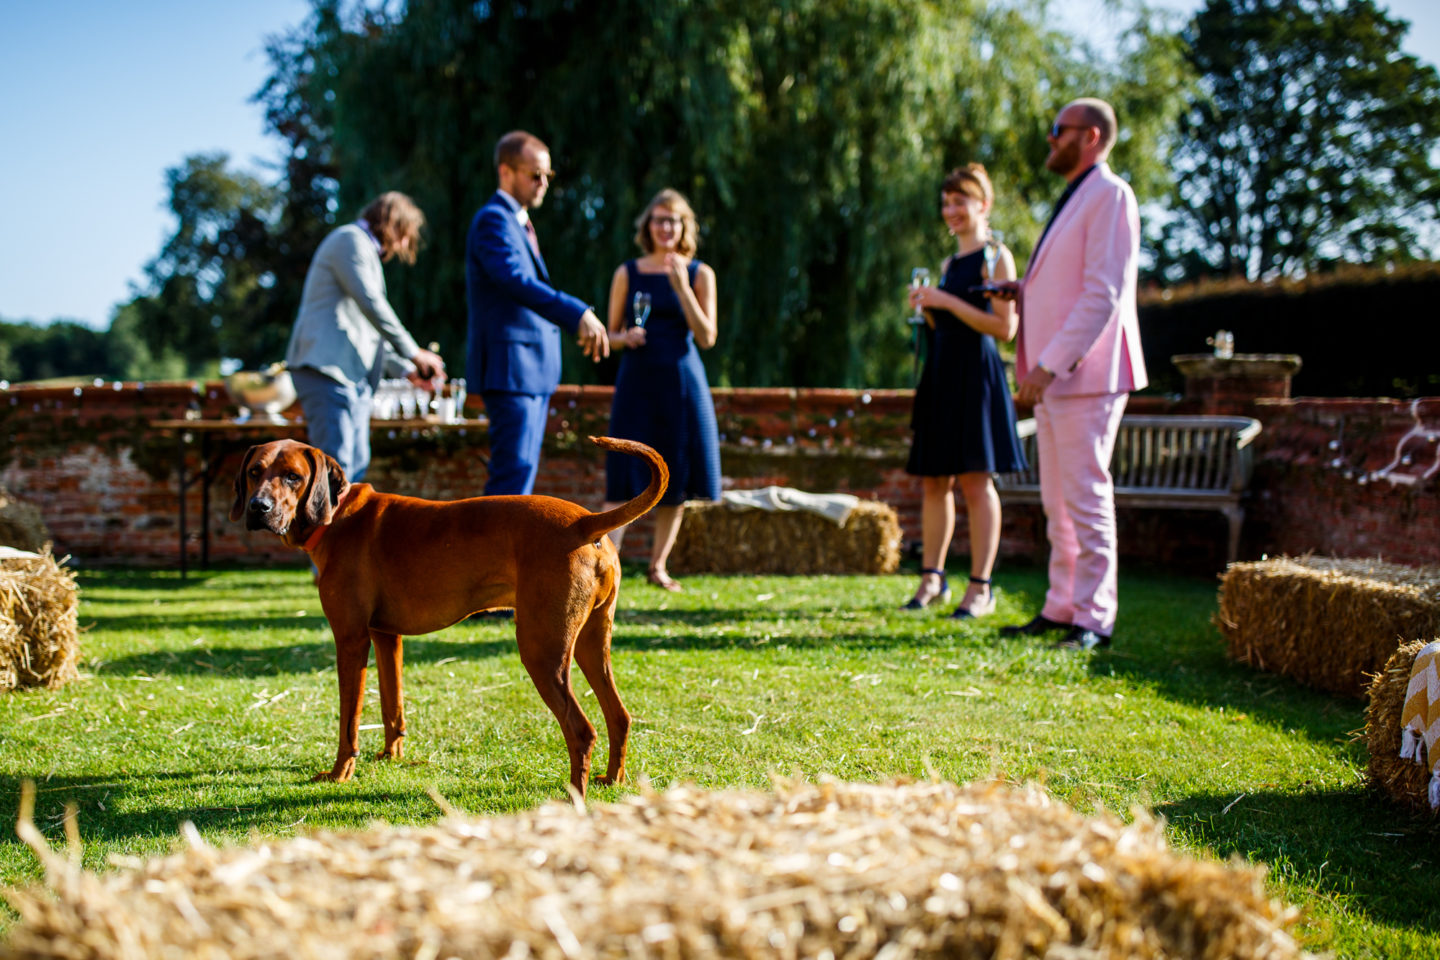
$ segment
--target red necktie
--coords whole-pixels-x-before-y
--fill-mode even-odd
[[[527,237],[530,246],[536,258],[540,258],[537,235],[533,224],[528,217],[524,224]]]

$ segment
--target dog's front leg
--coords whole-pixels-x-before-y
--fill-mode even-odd
[[[353,776],[358,755],[359,726],[366,680],[366,670],[370,647],[370,638],[366,630],[342,632],[337,629],[335,633],[337,675],[340,701],[339,734],[336,760],[332,770],[315,775],[314,781],[346,782]]]
[[[372,630],[370,634],[374,648],[377,672],[380,689],[381,709],[384,731],[384,748],[376,755],[376,759],[402,759],[406,730],[403,702],[403,641],[400,635],[376,632]]]

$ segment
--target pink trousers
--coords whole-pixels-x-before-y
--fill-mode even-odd
[[[1049,586],[1042,614],[1051,620],[1073,624],[1109,636],[1113,631],[1118,605],[1117,578],[1118,557],[1113,485],[1109,465],[1128,393],[1068,397],[1045,397],[1034,409],[1042,501],[1047,520],[1047,535],[1050,545]]]

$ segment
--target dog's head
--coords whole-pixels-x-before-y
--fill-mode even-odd
[[[291,440],[282,440],[251,447],[244,456],[234,482],[235,500],[230,511],[231,521],[245,520],[246,528],[252,530],[266,529],[293,543],[300,542],[313,528],[331,523],[335,508],[350,486],[340,465],[331,457],[314,447]]]

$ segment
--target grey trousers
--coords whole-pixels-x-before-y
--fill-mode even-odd
[[[362,481],[371,461],[370,422],[374,395],[370,382],[342,383],[306,366],[289,371],[306,419],[309,442],[335,459],[344,471],[347,479],[354,484]]]

